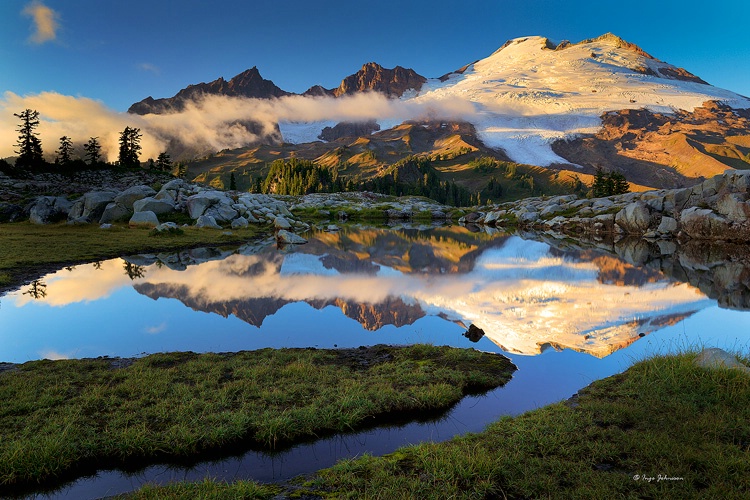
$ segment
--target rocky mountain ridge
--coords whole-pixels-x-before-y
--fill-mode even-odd
[[[258,69],[254,66],[227,81],[222,77],[208,83],[202,83],[191,85],[179,91],[174,97],[155,99],[150,96],[145,99],[130,106],[128,113],[143,115],[151,113],[160,114],[182,111],[187,103],[195,100],[205,95],[220,95],[232,97],[258,98],[265,99],[282,97],[291,94],[279,88],[271,81],[262,78]]]

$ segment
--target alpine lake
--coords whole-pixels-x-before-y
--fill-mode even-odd
[[[340,459],[369,453],[379,456],[411,443],[447,440],[456,435],[480,431],[490,422],[569,398],[591,382],[621,372],[643,358],[696,348],[717,347],[733,352],[747,352],[750,345],[750,268],[745,250],[698,243],[683,248],[671,242],[586,243],[540,234],[510,234],[473,227],[399,224],[388,228],[344,224],[337,229],[309,231],[307,244],[277,247],[273,238],[253,240],[242,246],[192,249],[174,253],[136,255],[60,269],[0,298],[0,363],[24,363],[30,360],[109,357],[137,357],[157,352],[231,352],[281,347],[356,348],[361,346],[425,344],[446,345],[504,354],[519,368],[505,386],[480,395],[467,396],[446,413],[324,438],[275,451],[251,451],[188,464],[145,464],[128,471],[104,470],[47,491],[24,493],[34,498],[97,498],[137,490],[142,484],[204,479],[280,481],[328,467]]]

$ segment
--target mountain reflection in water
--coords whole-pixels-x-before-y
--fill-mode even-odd
[[[310,234],[308,244],[279,250],[269,242],[256,242],[234,249],[195,249],[172,254],[141,255],[62,270],[41,279],[46,295],[40,296],[18,291],[4,298],[16,308],[78,306],[88,309],[124,307],[133,329],[156,335],[169,328],[185,329],[199,317],[179,313],[168,300],[170,320],[143,327],[138,323],[139,312],[148,306],[134,297],[120,298],[125,288],[152,299],[176,299],[192,310],[233,317],[259,328],[270,318],[300,313],[289,305],[302,302],[318,310],[334,307],[369,331],[409,326],[432,316],[466,329],[472,324],[484,331],[486,337],[506,352],[533,355],[548,347],[577,350],[602,358],[644,336],[716,303],[688,284],[675,282],[657,270],[638,267],[612,255],[581,248],[563,249],[517,236],[471,233],[460,227],[443,227],[426,230],[353,228]],[[97,354],[126,356],[135,354],[105,347]],[[23,356],[32,357],[30,350],[44,356],[51,349],[26,347]],[[383,342],[375,332],[361,344]],[[75,329],[77,319],[57,328]],[[89,352],[70,346],[64,353]],[[422,333],[425,342],[434,342],[429,333]],[[164,351],[177,348],[164,345]]]

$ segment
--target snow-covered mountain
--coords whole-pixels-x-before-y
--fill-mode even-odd
[[[567,178],[590,175],[598,168],[623,173],[633,188],[673,188],[693,184],[731,168],[750,168],[750,98],[712,86],[687,71],[652,57],[640,48],[609,33],[594,39],[556,44],[540,36],[512,39],[491,55],[438,78],[427,79],[412,70],[399,67],[389,70],[371,62],[343,80],[337,90],[315,86],[300,96],[285,92],[261,77],[256,67],[232,79],[190,86],[170,99],[147,99],[131,107],[131,113],[166,113],[181,109],[187,100],[208,96],[247,97],[263,105],[246,105],[247,110],[261,110],[261,115],[236,116],[225,124],[235,133],[240,125],[246,127],[247,146],[272,145],[285,147],[283,154],[238,153],[231,167],[217,155],[191,170],[196,175],[210,170],[220,176],[219,167],[242,168],[243,175],[266,175],[261,166],[282,154],[318,161],[322,164],[342,164],[379,171],[408,155],[420,154],[439,159],[434,166],[449,179],[460,170],[468,176],[456,181],[475,191],[489,180],[468,171],[470,161],[484,155],[529,165],[568,171]],[[471,133],[457,138],[449,134],[427,142],[411,141],[411,133],[391,148],[377,144],[392,141],[404,121],[434,128],[450,123],[459,128],[472,127]],[[339,151],[355,152],[343,158]],[[203,149],[199,155],[214,153]]]
[[[720,101],[734,108],[750,108],[750,100],[733,92],[711,86],[686,71],[654,58],[639,48],[610,33],[600,37],[575,44],[563,43],[555,45],[543,37],[525,37],[512,40],[488,57],[439,79],[429,80],[416,95],[408,98],[416,101],[455,98],[469,100],[477,106],[477,114],[468,120],[474,123],[481,139],[489,146],[501,148],[516,162],[543,166],[569,162],[554,153],[550,146],[552,142],[575,134],[596,133],[602,125],[601,117],[605,112],[642,108],[661,113],[670,113],[679,110],[692,111],[707,101]]]

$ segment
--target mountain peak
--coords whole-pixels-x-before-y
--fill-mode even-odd
[[[369,62],[364,64],[358,72],[345,78],[337,89],[333,89],[333,94],[337,97],[344,95],[353,94],[358,92],[371,91],[381,92],[389,97],[400,97],[408,90],[413,89],[419,91],[427,79],[413,70],[397,66],[392,69],[388,69],[375,62]]]
[[[270,80],[263,79],[257,67],[253,67],[238,74],[228,81],[221,77],[211,82],[189,85],[174,96],[169,98],[154,99],[150,97],[132,105],[128,110],[129,113],[140,114],[161,114],[183,110],[187,102],[197,99],[204,95],[223,95],[233,97],[242,97],[266,99],[290,95],[278,87]]]

